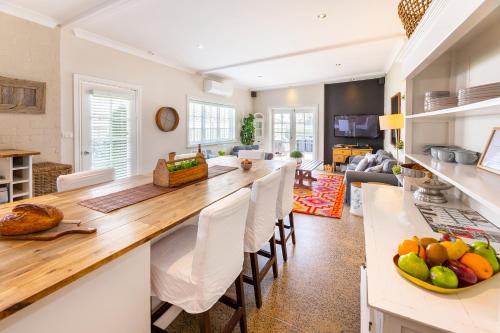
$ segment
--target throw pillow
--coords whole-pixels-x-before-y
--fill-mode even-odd
[[[360,161],[356,167],[355,171],[363,171],[367,168],[369,163],[367,158],[365,157]]]
[[[392,167],[397,164],[395,159],[387,159],[382,162],[382,171],[385,173],[392,173]]]
[[[364,157],[368,159],[368,167],[371,167],[376,165],[376,159],[377,155],[376,154],[372,154],[368,153]]]
[[[380,173],[382,172],[383,166],[382,164],[374,166],[373,166],[366,169],[365,172]]]

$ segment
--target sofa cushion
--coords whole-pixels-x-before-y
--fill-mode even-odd
[[[364,171],[369,166],[369,162],[368,158],[364,157],[357,165],[355,171]]]
[[[350,163],[353,164],[357,165],[359,162],[365,158],[365,156],[359,155],[354,155],[356,156],[351,156],[350,159]]]
[[[392,167],[397,164],[396,160],[394,159],[385,159],[382,163],[382,172],[387,173],[392,173]]]
[[[367,172],[380,173],[382,172],[383,166],[381,163],[380,165],[376,165],[368,168],[364,171]]]

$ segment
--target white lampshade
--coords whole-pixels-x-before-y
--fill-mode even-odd
[[[389,115],[379,116],[379,119],[380,129],[383,130],[401,129],[404,128],[404,115],[402,114],[393,114]]]

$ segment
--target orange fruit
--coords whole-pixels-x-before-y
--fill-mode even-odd
[[[484,280],[490,278],[493,274],[493,269],[490,263],[486,259],[479,255],[474,253],[466,253],[458,260],[463,264],[467,266],[472,269],[479,279]]]
[[[426,255],[425,248],[421,246],[419,251],[419,244],[417,240],[411,239],[413,240],[405,240],[399,244],[398,248],[398,252],[399,256],[401,256],[409,253],[412,252],[418,253],[421,258],[426,259]]]

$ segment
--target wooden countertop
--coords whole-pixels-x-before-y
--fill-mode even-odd
[[[97,233],[93,235],[67,235],[52,241],[0,241],[0,320],[27,306],[157,236],[200,212],[205,207],[238,190],[251,184],[256,180],[268,174],[282,165],[283,161],[255,161],[251,171],[236,170],[216,177],[107,214],[102,213],[77,205],[80,201],[132,187],[152,182],[152,175],[142,175],[119,180],[109,183],[77,190],[47,195],[0,206],[0,216],[10,212],[12,207],[21,202],[43,203],[56,206],[64,212],[66,219],[76,219],[88,226],[97,228]],[[207,160],[210,165],[220,165],[239,166],[239,161],[233,157],[221,157]]]
[[[30,151],[25,150],[9,149],[3,149],[5,150],[0,150],[0,158],[19,157],[29,156],[36,155],[40,155],[40,152]]]
[[[404,318],[445,331],[458,332],[499,332],[500,326],[500,273],[472,289],[455,294],[449,295],[438,294],[418,287],[401,277],[396,271],[392,259],[397,250],[397,246],[402,240],[411,238],[415,235],[439,238],[440,234],[433,232],[415,206],[412,193],[397,187],[366,184],[362,185],[363,196],[364,222],[367,274],[368,278],[368,304],[372,307],[395,316]],[[451,199],[446,205],[457,208],[464,207],[463,203]],[[494,242],[495,249],[500,250],[500,244]],[[470,244],[472,240],[465,239]]]

